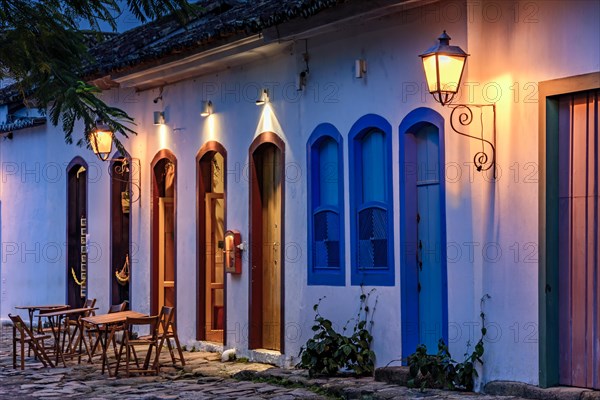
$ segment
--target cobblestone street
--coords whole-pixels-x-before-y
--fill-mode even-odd
[[[81,398],[90,399],[243,399],[247,400],[262,399],[292,400],[299,399],[337,399],[341,398],[356,399],[401,399],[408,398],[494,400],[519,399],[515,397],[486,396],[469,393],[461,393],[430,390],[422,393],[414,389],[377,382],[370,378],[355,378],[309,379],[304,371],[283,370],[262,364],[235,362],[221,363],[219,354],[202,352],[184,352],[186,360],[185,368],[162,367],[159,377],[146,376],[110,378],[101,374],[99,361],[92,364],[85,362],[67,361],[67,368],[45,368],[31,357],[26,360],[25,370],[13,369],[11,347],[12,329],[3,325],[0,346],[0,399],[33,399]],[[161,360],[168,364],[167,351],[161,353]],[[285,386],[273,384],[273,382],[284,382]],[[310,386],[314,391],[309,390],[306,386]]]

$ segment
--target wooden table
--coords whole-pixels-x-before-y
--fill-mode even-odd
[[[60,309],[69,308],[69,305],[33,305],[29,306],[16,306],[15,309],[20,309],[24,310],[24,309],[28,310],[29,320],[29,329],[33,334],[33,318],[35,311],[48,311]],[[28,352],[29,357],[31,349],[29,347]]]
[[[63,316],[68,320],[71,316],[77,316],[99,309],[97,308],[77,308],[73,309],[70,309],[46,312],[39,314],[39,317],[43,317],[48,318],[53,335],[55,339],[56,365],[61,357],[63,364],[66,368],[66,365],[64,357],[65,355],[63,350],[64,346],[66,331],[63,336],[62,345],[60,343],[60,337]],[[79,323],[77,326],[73,334],[74,336],[79,328],[81,338],[82,331]],[[71,344],[71,338],[69,341],[69,349]],[[54,318],[56,318],[56,328],[55,325]]]
[[[107,355],[107,348],[108,346],[107,339],[110,333],[112,337],[114,330],[117,325],[123,325],[128,317],[134,318],[145,317],[148,315],[133,311],[124,311],[81,318],[81,321],[93,325],[97,327],[100,337],[100,342],[102,349],[102,374],[104,374],[105,366],[110,376],[112,376]]]

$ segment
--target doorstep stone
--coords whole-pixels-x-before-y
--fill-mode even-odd
[[[600,399],[600,391],[596,391],[584,388],[562,387],[541,388],[537,386],[531,385],[525,383],[508,381],[493,381],[485,384],[484,391],[487,394],[509,396],[517,396],[529,399],[550,400],[592,400]]]

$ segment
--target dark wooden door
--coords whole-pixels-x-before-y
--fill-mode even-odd
[[[87,222],[87,170],[83,163],[72,163],[69,167],[67,173],[68,177],[67,188],[67,245],[68,249],[67,258],[67,304],[74,308],[82,307],[86,299],[88,282],[87,279],[87,251],[86,236],[88,227]]]
[[[110,275],[111,285],[111,304],[119,304],[125,301],[129,301],[129,293],[131,281],[130,233],[130,197],[129,182],[131,165],[124,157],[111,163],[111,257],[111,271]],[[121,276],[129,276],[129,281],[118,280],[115,273],[122,272]],[[126,261],[129,261],[128,271],[124,270]]]
[[[599,221],[600,208],[598,194],[600,156],[598,130],[598,98],[600,90],[562,96],[559,102],[559,291],[559,368],[560,384],[565,385],[600,389],[600,248]]]

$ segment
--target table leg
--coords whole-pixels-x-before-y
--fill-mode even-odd
[[[98,335],[99,333],[99,339],[102,350],[102,368],[101,373],[104,374],[105,368],[106,365],[107,367],[107,346],[106,344],[107,340],[108,328],[106,325],[103,330],[99,330]],[[110,370],[109,372],[109,377],[110,375]]]
[[[29,320],[29,324],[30,332],[34,333],[33,330],[33,323],[34,309],[28,308]],[[30,356],[31,352],[31,346],[28,346],[28,357]]]
[[[48,318],[50,325],[55,341],[56,363],[57,366],[59,362],[59,357],[61,358],[63,362],[63,366],[66,367],[66,365],[62,352],[60,348],[60,317],[56,319],[58,323],[56,328],[55,329],[54,323],[54,319],[52,318]]]

